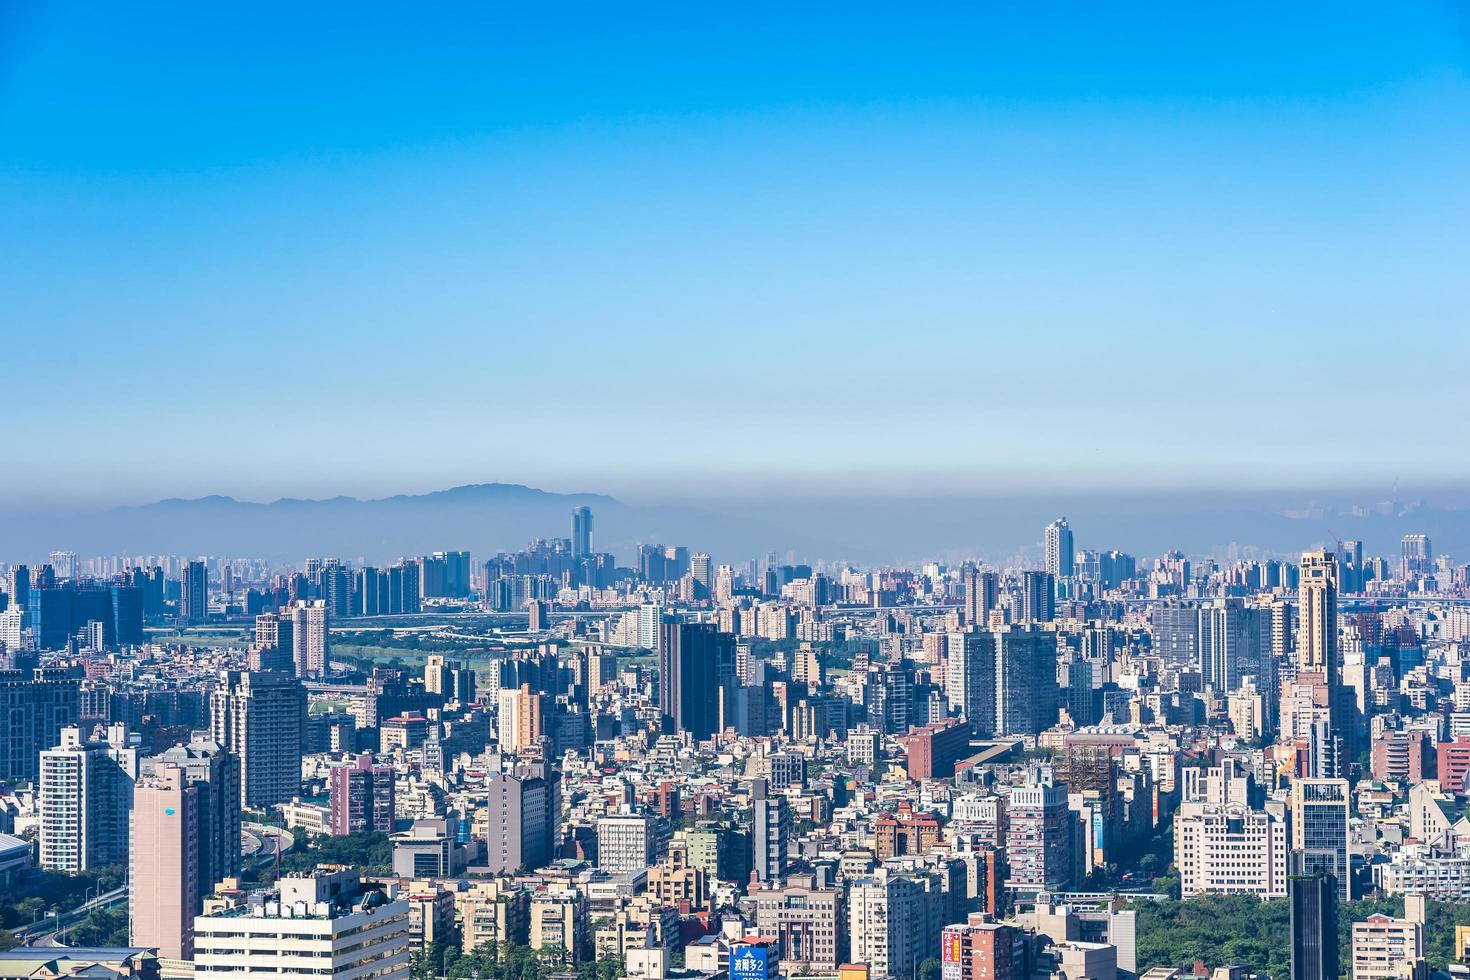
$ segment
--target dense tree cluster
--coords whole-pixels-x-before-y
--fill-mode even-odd
[[[1133,907],[1138,911],[1137,948],[1139,972],[1154,966],[1178,967],[1199,960],[1212,967],[1238,963],[1259,975],[1282,979],[1290,976],[1290,941],[1289,906],[1285,900],[1261,901],[1249,896],[1208,895],[1188,900],[1137,901]],[[1432,968],[1441,969],[1454,958],[1454,926],[1470,924],[1470,905],[1430,902],[1425,952]],[[1341,904],[1339,917],[1340,961],[1345,977],[1351,969],[1350,940],[1352,923],[1377,913],[1399,916],[1403,915],[1403,899],[1379,897]]]

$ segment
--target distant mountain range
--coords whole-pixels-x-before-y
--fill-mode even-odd
[[[429,493],[364,500],[350,497],[254,503],[223,496],[162,500],[148,505],[88,510],[31,507],[0,509],[0,560],[39,560],[52,550],[72,550],[83,556],[133,554],[228,555],[296,562],[315,554],[379,562],[440,549],[468,549],[478,558],[523,547],[533,538],[568,537],[572,509],[588,505],[594,513],[593,546],[630,564],[640,542],[678,544],[709,552],[717,562],[737,563],[775,551],[786,561],[848,560],[867,564],[981,557],[996,563],[1039,560],[1043,525],[1058,516],[1068,516],[1079,548],[1123,550],[1142,557],[1176,548],[1192,555],[1286,556],[1346,538],[1363,540],[1369,553],[1395,559],[1403,533],[1429,533],[1437,551],[1470,561],[1470,492],[1449,487],[1435,503],[1356,503],[1345,495],[1312,498],[1299,492],[1053,493],[922,497],[844,496],[707,501],[681,505],[629,503],[596,493],[554,493],[515,484],[484,483]]]

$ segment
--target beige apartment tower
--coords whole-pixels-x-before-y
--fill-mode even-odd
[[[1301,558],[1299,588],[1298,663],[1300,671],[1325,672],[1335,687],[1340,669],[1337,632],[1338,572],[1335,554],[1325,551],[1305,552]]]

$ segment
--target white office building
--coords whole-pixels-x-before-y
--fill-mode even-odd
[[[314,872],[282,878],[275,890],[254,893],[240,906],[220,910],[195,918],[195,980],[265,973],[278,980],[316,980],[324,975],[340,980],[403,980],[409,978],[410,941],[409,902],[395,895],[393,888],[364,887],[355,868],[321,867]]]

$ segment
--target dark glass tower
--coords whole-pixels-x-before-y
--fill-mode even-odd
[[[1336,980],[1340,977],[1338,934],[1338,884],[1334,875],[1310,854],[1294,851],[1291,856],[1291,873],[1288,879],[1288,895],[1290,906],[1291,964],[1291,980]]]

